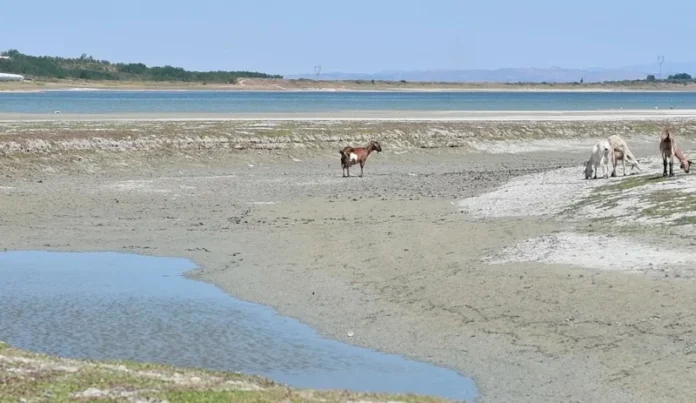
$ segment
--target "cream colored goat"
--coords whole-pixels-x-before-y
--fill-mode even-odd
[[[613,151],[613,157],[612,162],[613,168],[611,176],[615,178],[616,174],[617,164],[619,160],[622,162],[623,170],[623,174],[625,177],[626,161],[631,165],[631,171],[636,167],[639,171],[643,171],[637,160],[630,150],[625,140],[618,135],[613,135],[608,137],[607,141],[610,143]]]

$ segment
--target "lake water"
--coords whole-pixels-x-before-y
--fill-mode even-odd
[[[427,394],[458,400],[472,399],[477,393],[474,381],[451,370],[322,338],[312,328],[293,319],[278,315],[268,307],[237,300],[213,285],[184,278],[181,274],[195,266],[188,260],[113,253],[3,252],[0,256],[0,339],[14,346],[38,352],[74,358],[132,360],[257,374],[298,387],[344,389],[360,391]]]
[[[34,93],[18,93],[0,92],[0,113],[20,113],[47,114],[58,110],[65,114],[152,113],[267,113],[359,111],[382,110],[506,111],[569,110],[594,110],[645,109],[696,109],[696,93],[692,92],[468,92],[253,92],[228,91],[47,91]]]

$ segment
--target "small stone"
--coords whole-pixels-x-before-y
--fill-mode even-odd
[[[348,337],[352,337],[354,336],[354,332],[351,331],[347,333]]]

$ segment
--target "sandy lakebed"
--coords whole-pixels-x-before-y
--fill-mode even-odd
[[[235,91],[316,91],[335,92],[408,91],[412,92],[425,91],[445,92],[468,91],[522,91],[526,92],[541,91],[610,92],[653,91],[688,92],[696,91],[696,85],[690,83],[642,82],[586,83],[521,83],[517,84],[499,83],[412,82],[372,80],[319,80],[297,79],[260,79],[244,78],[233,84],[194,82],[171,82],[95,80],[50,80],[38,78],[33,80],[0,82],[0,92],[36,92],[58,90],[118,90],[137,91],[186,90]]]
[[[114,251],[189,258],[201,267],[190,275],[215,284],[239,298],[269,305],[282,314],[296,317],[331,338],[453,368],[477,381],[481,402],[692,402],[696,397],[695,314],[691,308],[696,302],[694,235],[696,231],[696,179],[678,170],[675,178],[662,179],[657,145],[660,129],[667,120],[675,128],[688,155],[696,153],[696,118],[662,111],[603,119],[549,119],[429,120],[197,120],[80,120],[28,121],[6,115],[0,123],[0,223],[3,229],[0,247],[9,250]],[[639,173],[607,180],[584,180],[583,165],[594,142],[615,132],[624,136],[645,169]],[[373,139],[381,142],[384,152],[370,156],[363,178],[341,178],[337,149],[347,144],[364,144]]]

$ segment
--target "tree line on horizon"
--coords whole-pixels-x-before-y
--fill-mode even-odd
[[[649,82],[664,81],[673,83],[677,83],[694,81],[694,78],[690,74],[686,73],[678,73],[680,74],[669,75],[666,79],[660,80],[656,79],[655,75],[648,75],[645,80]]]
[[[191,71],[169,65],[149,67],[142,63],[114,63],[104,60],[98,60],[85,54],[78,58],[69,58],[46,56],[35,56],[23,54],[17,50],[12,49],[0,53],[6,58],[0,58],[0,72],[18,74],[31,78],[73,79],[127,81],[163,81],[224,83],[233,84],[240,78],[264,78],[283,79],[282,75],[272,75],[264,73],[247,71],[211,71],[207,72]]]

